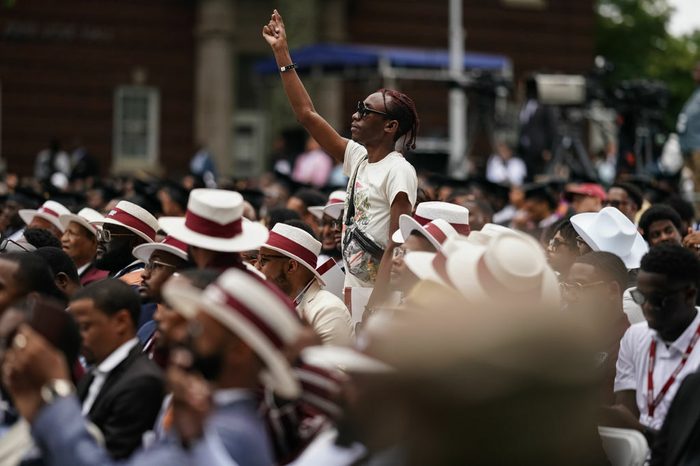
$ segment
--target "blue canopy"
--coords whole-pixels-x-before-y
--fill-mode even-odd
[[[423,49],[364,45],[332,44],[315,44],[292,50],[291,55],[299,70],[308,70],[314,67],[329,69],[364,68],[377,68],[383,62],[394,68],[413,68],[418,69],[445,70],[449,68],[449,52],[444,49]],[[509,59],[500,55],[468,52],[464,56],[464,69],[476,69],[494,71],[500,71],[510,67]],[[255,71],[259,74],[270,74],[277,73],[278,69],[274,58],[259,61],[255,65]]]

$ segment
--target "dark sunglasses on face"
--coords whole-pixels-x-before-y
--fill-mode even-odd
[[[619,209],[623,206],[626,206],[630,203],[627,201],[616,201],[618,200],[612,201],[608,200],[603,202],[603,206],[606,207],[613,207]]]
[[[356,111],[360,117],[360,119],[364,119],[368,114],[373,113],[383,116],[387,118],[389,117],[388,113],[372,109],[367,107],[363,101],[358,101],[357,105],[357,109]]]
[[[648,302],[652,307],[659,309],[663,309],[667,304],[669,300],[675,295],[681,291],[683,291],[688,287],[670,291],[669,293],[662,295],[652,295],[646,296],[640,291],[636,288],[629,291],[634,302],[640,306],[642,306]]]
[[[340,219],[327,221],[322,221],[321,226],[324,227],[328,227],[339,230],[342,229],[342,218],[338,218]]]

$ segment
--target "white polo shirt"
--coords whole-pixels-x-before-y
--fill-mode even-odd
[[[614,386],[614,391],[635,390],[637,404],[640,414],[640,422],[644,425],[654,429],[660,429],[673,399],[684,378],[697,370],[700,365],[700,343],[695,346],[686,363],[654,411],[653,417],[649,415],[647,400],[647,377],[649,362],[649,356],[652,339],[656,339],[656,360],[653,373],[653,396],[656,397],[681,362],[683,356],[700,323],[700,311],[694,320],[675,342],[668,345],[660,339],[656,331],[649,328],[646,321],[631,325],[621,340],[616,367],[616,374]]]

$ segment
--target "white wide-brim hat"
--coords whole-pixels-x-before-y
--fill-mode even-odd
[[[447,239],[458,234],[454,227],[445,220],[439,219],[434,220],[424,225],[422,225],[409,215],[402,214],[399,219],[399,232],[403,243],[414,231],[418,232],[430,242],[430,244],[438,250]]]
[[[474,255],[480,254],[485,248],[468,240],[468,238],[459,234],[447,239],[437,253],[419,251],[406,253],[404,261],[409,270],[422,280],[429,280],[445,286],[453,287],[446,272],[445,266],[447,258],[461,248],[467,248]]]
[[[260,247],[272,250],[294,260],[303,266],[312,273],[322,286],[325,286],[325,282],[316,267],[318,261],[318,257],[321,247],[321,243],[303,230],[283,223],[277,223],[270,232],[266,242]]]
[[[60,221],[60,216],[72,213],[65,207],[57,202],[49,200],[44,203],[39,209],[20,209],[18,213],[23,222],[27,225],[29,225],[35,217],[42,218],[50,223],[62,232],[64,232],[65,228]]]
[[[337,220],[344,208],[344,202],[347,195],[346,191],[335,191],[330,194],[329,199],[325,206],[312,206],[308,207],[308,210],[316,219],[321,220],[324,214],[328,215],[332,218]]]
[[[242,252],[256,250],[266,241],[269,234],[268,229],[260,223],[246,220],[242,220],[241,233],[231,238],[219,238],[205,235],[191,230],[185,226],[185,217],[160,217],[159,222],[160,226],[167,234],[176,238],[192,246],[219,252]]]
[[[87,230],[97,238],[98,226],[95,224],[90,223],[92,222],[99,222],[105,219],[100,213],[93,209],[87,207],[82,209],[76,214],[64,214],[59,217],[59,221],[65,230],[71,222],[77,223],[78,224]]]
[[[300,356],[303,361],[314,366],[326,369],[334,369],[349,373],[379,374],[395,372],[394,368],[387,364],[350,347],[327,345],[314,346],[303,349]]]
[[[268,336],[250,320],[244,317],[239,310],[229,305],[226,301],[231,295],[228,290],[234,287],[237,291],[233,297],[239,304],[248,308],[246,312],[256,313],[252,308],[257,310],[256,321],[275,318],[279,320],[278,325],[284,326],[286,331],[295,336],[287,339],[294,340],[301,333],[301,325],[292,310],[281,309],[282,305],[271,289],[261,280],[241,270],[229,268],[215,283],[203,291],[198,293],[175,281],[167,281],[163,289],[164,298],[186,317],[191,318],[199,311],[205,312],[217,320],[240,338],[255,351],[266,365],[262,375],[263,382],[283,398],[294,399],[300,395],[300,384],[284,354],[273,344]],[[265,309],[269,312],[266,317],[260,316],[260,309]]]
[[[129,201],[122,200],[105,216],[99,220],[91,222],[92,224],[104,227],[105,224],[113,225],[125,228],[146,241],[150,243],[155,241],[156,236],[158,229],[158,221],[150,212],[136,204]]]
[[[136,246],[132,251],[132,255],[137,259],[145,263],[149,261],[152,254],[156,251],[162,251],[173,255],[183,260],[187,261],[188,259],[187,245],[184,243],[172,237],[168,237],[158,243],[147,243]]]
[[[609,252],[618,256],[623,262],[629,271],[640,267],[642,258],[649,250],[648,245],[633,223],[617,209],[613,207],[607,207],[596,213],[581,213],[571,217],[571,222],[575,230],[592,250]]]
[[[185,217],[161,217],[159,221],[160,227],[169,235],[189,245],[218,252],[244,252],[258,249],[268,239],[268,230],[264,225],[244,219],[242,214],[244,204],[243,197],[237,192],[215,189],[195,189],[190,194],[187,211]]]

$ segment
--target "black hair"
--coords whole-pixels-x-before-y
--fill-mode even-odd
[[[303,188],[296,191],[292,196],[297,198],[301,200],[304,204],[306,208],[313,206],[322,206],[326,204],[328,197],[319,191],[314,189],[307,188]]]
[[[61,242],[55,235],[48,230],[43,228],[26,228],[23,235],[27,242],[36,248],[49,247],[62,248]]]
[[[525,199],[533,199],[546,202],[551,210],[555,210],[559,204],[557,198],[552,190],[549,187],[543,186],[524,191],[525,193]]]
[[[274,209],[270,209],[267,216],[268,218],[267,224],[267,228],[271,230],[277,223],[285,223],[290,220],[300,220],[299,214],[295,211],[290,209],[282,208],[276,208]]]
[[[675,210],[679,215],[681,219],[689,223],[689,226],[692,226],[692,224],[695,220],[695,210],[693,204],[680,197],[680,196],[675,195],[668,198],[665,203]],[[685,232],[680,232],[683,234]]]
[[[412,99],[405,94],[395,90],[382,88],[378,92],[382,93],[386,113],[398,122],[399,127],[394,138],[394,142],[398,141],[402,136],[407,136],[407,140],[404,145],[406,151],[416,148],[416,139],[420,123],[415,104]],[[387,100],[387,96],[392,98]]]
[[[636,186],[630,183],[624,182],[619,182],[621,183],[616,183],[610,186],[610,188],[618,188],[624,190],[630,198],[640,209],[644,201],[643,192]]]
[[[616,255],[612,253],[603,251],[590,252],[576,258],[574,262],[579,263],[592,265],[596,270],[607,278],[617,283],[619,287],[619,294],[622,295],[627,287],[628,281],[628,271],[623,261]]]
[[[14,277],[20,288],[20,295],[25,296],[30,293],[37,292],[64,303],[66,302],[66,298],[63,292],[57,287],[49,264],[42,256],[28,252],[9,252],[0,256],[0,260],[5,260],[18,264],[17,270]]]
[[[313,230],[309,225],[304,222],[300,220],[289,220],[284,222],[284,224],[300,229],[311,235],[314,239],[318,240],[317,236]]]
[[[76,283],[80,282],[78,271],[72,259],[61,249],[53,247],[43,247],[31,252],[44,258],[49,265],[54,277],[59,273],[63,272],[72,282]]]
[[[650,226],[655,222],[663,220],[670,220],[681,236],[682,222],[681,218],[677,212],[669,206],[664,204],[655,204],[645,211],[641,217],[639,223],[639,228],[641,229],[644,239],[648,241],[648,235]]]
[[[652,249],[642,258],[640,269],[645,272],[661,274],[665,276],[669,282],[682,283],[690,283],[697,286],[700,276],[700,261],[695,254],[688,249],[676,244],[664,243]]]
[[[122,310],[126,309],[131,317],[135,331],[139,320],[141,309],[140,300],[138,295],[131,286],[118,279],[112,278],[108,278],[90,284],[76,292],[71,298],[71,302],[86,299],[92,300],[95,308],[106,315],[111,316]]]
[[[216,281],[221,274],[221,270],[218,270],[209,268],[201,269],[192,268],[179,272],[181,275],[189,280],[191,285],[199,289],[204,289],[208,286]]]
[[[578,235],[569,218],[564,218],[555,223],[552,227],[552,233],[550,238],[553,238],[558,231],[564,239],[567,246],[575,250],[577,249],[577,244],[576,239]]]

